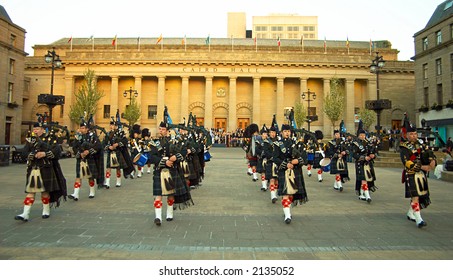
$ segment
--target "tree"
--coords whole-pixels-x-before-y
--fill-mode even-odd
[[[369,131],[369,129],[370,125],[376,121],[376,114],[374,111],[363,108],[363,109],[360,110],[358,114],[359,118],[362,120],[363,124],[365,130]]]
[[[298,100],[294,105],[294,117],[296,122],[298,126],[298,128],[301,128],[304,124],[305,121],[306,123],[307,115],[307,110],[303,105],[303,103]]]
[[[131,102],[129,106],[126,106],[125,112],[124,113],[123,118],[126,119],[131,126],[135,124],[137,122],[141,115],[141,110],[139,105],[135,97],[133,96],[131,96]]]
[[[330,94],[324,98],[324,106],[323,111],[330,120],[333,127],[335,128],[336,124],[340,119],[343,113],[345,105],[344,90],[344,80],[336,78],[332,78],[330,82]]]
[[[97,77],[95,74],[94,70],[87,69],[84,73],[84,81],[77,91],[74,95],[75,99],[74,103],[70,107],[69,118],[76,123],[80,125],[81,117],[85,117],[87,118],[91,115],[95,116],[97,111],[98,104],[100,100],[105,94],[101,91],[100,91],[97,85]]]

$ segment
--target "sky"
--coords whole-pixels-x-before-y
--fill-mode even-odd
[[[361,0],[195,0],[130,0],[126,1],[108,0],[0,0],[0,4],[4,7],[13,22],[26,30],[26,52],[33,56],[32,45],[49,44],[62,38],[88,38],[92,36],[99,38],[133,38],[166,37],[206,38],[209,34],[210,38],[227,38],[227,12],[245,12],[247,16],[247,29],[251,29],[253,16],[263,16],[273,13],[295,14],[303,16],[318,16],[318,39],[352,41],[387,40],[392,43],[392,47],[399,50],[399,60],[409,60],[414,54],[414,34],[424,28],[438,5],[442,3],[442,0],[381,0],[377,1]]]

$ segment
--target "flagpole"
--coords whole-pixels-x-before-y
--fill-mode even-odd
[[[139,36],[137,40],[138,46],[138,51],[140,51],[140,38]]]
[[[70,49],[72,52],[73,48],[73,38],[71,35],[71,40],[70,44],[71,42]]]
[[[234,38],[232,34],[231,36],[232,50],[233,53],[234,51]]]
[[[94,51],[94,36],[92,39],[92,51]]]

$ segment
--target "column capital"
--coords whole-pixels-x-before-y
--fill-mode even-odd
[[[231,80],[235,80],[239,77],[235,76],[229,76],[229,79]]]
[[[141,75],[134,75],[134,78],[137,79],[141,79],[144,77]]]
[[[119,79],[119,76],[117,75],[110,75],[110,78],[113,79]]]

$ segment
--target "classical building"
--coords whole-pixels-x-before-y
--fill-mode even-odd
[[[129,103],[128,96],[123,97],[123,93],[131,88],[138,91],[137,101],[141,104],[142,117],[138,122],[142,127],[148,127],[154,135],[161,120],[163,111],[166,105],[174,122],[179,122],[191,112],[197,117],[198,122],[208,128],[222,128],[230,132],[252,123],[271,125],[274,113],[280,125],[285,122],[284,110],[299,101],[308,106],[301,94],[308,91],[316,93],[316,99],[310,103],[310,114],[318,116],[318,121],[311,123],[311,130],[322,129],[328,138],[332,133],[332,124],[323,112],[323,99],[330,93],[330,82],[332,78],[344,79],[346,104],[343,116],[348,131],[356,133],[356,112],[365,107],[365,101],[376,99],[377,93],[376,75],[371,73],[369,67],[376,50],[387,62],[379,77],[380,98],[392,100],[392,109],[383,111],[381,125],[386,128],[399,125],[405,111],[414,116],[414,83],[413,62],[397,61],[398,50],[392,48],[388,41],[373,42],[375,49],[370,50],[370,42],[350,42],[348,53],[345,41],[328,41],[324,48],[324,41],[306,40],[302,46],[300,40],[282,40],[280,48],[275,39],[264,40],[219,38],[211,38],[207,46],[205,38],[187,38],[185,44],[181,44],[182,38],[164,38],[165,45],[156,44],[157,38],[134,39],[130,38],[119,38],[112,45],[112,39],[84,38],[64,38],[48,45],[34,45],[34,56],[26,58],[26,76],[30,78],[30,98],[24,101],[24,120],[34,119],[36,114],[47,112],[47,106],[37,103],[37,95],[48,92],[51,76],[50,66],[44,62],[44,55],[54,47],[63,62],[63,67],[55,70],[54,94],[65,95],[65,104],[54,108],[53,119],[74,129],[76,125],[69,120],[68,113],[74,101],[74,94],[82,83],[84,72],[88,69],[94,70],[98,78],[98,85],[104,94],[94,121],[99,125],[107,128],[110,116],[114,116],[118,108],[122,113]]]
[[[4,7],[0,5],[0,144],[12,145],[21,143],[21,135],[22,109],[23,98],[27,98],[28,90],[26,86],[24,78],[25,60],[26,53],[24,52],[25,40],[25,30],[12,22]]]
[[[441,3],[435,10],[424,29],[414,34],[415,48],[415,54],[414,58],[415,64],[416,96],[416,104],[418,125],[421,125],[421,121],[426,120],[425,125],[428,125],[437,130],[445,141],[449,137],[453,136],[453,0],[449,0]]]

